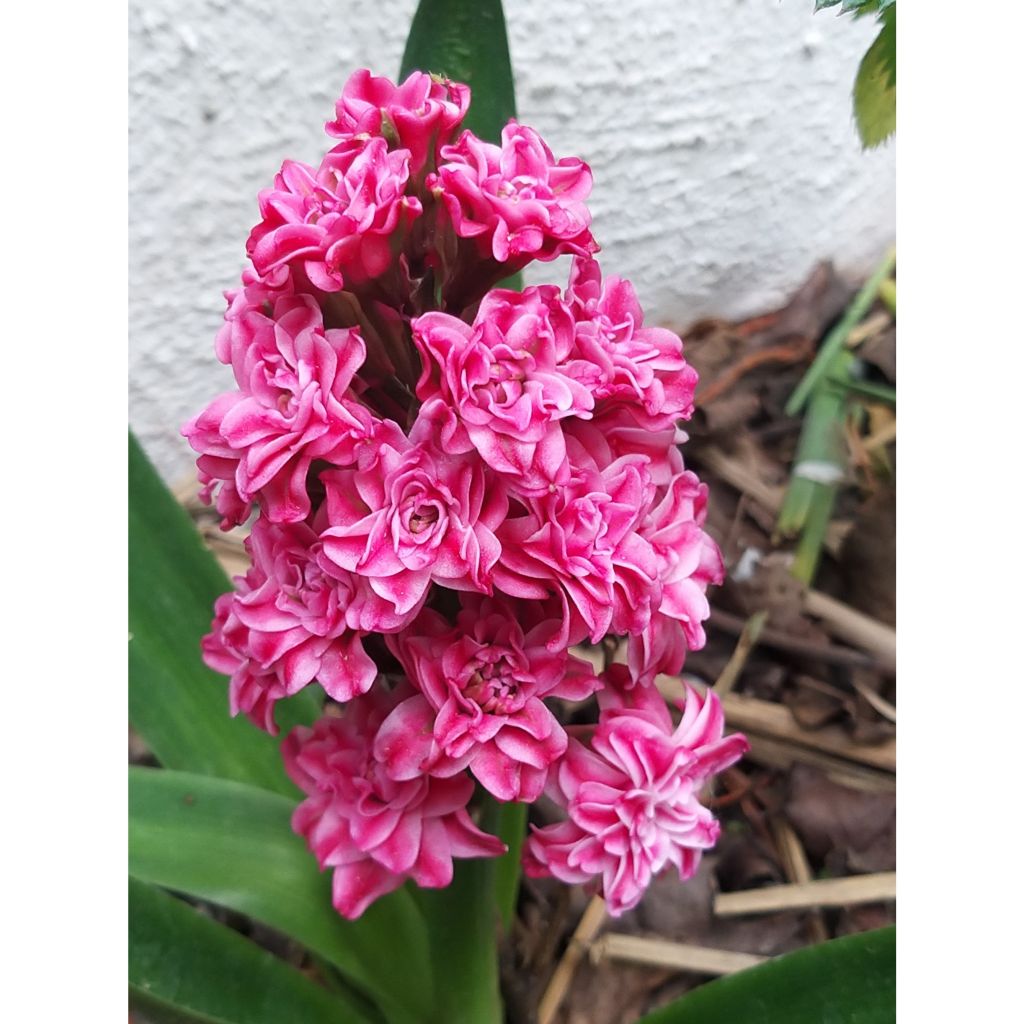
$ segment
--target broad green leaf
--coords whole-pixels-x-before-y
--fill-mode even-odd
[[[185,511],[169,492],[133,435],[129,434],[129,718],[161,763],[168,767],[245,781],[291,795],[297,793],[283,770],[277,741],[242,718],[229,717],[226,678],[206,668],[200,657],[200,638],[209,631],[216,597],[231,589],[231,584],[202,541]],[[315,719],[319,705],[311,692],[306,691],[289,701],[288,715],[279,715],[282,726]]]
[[[330,872],[321,873],[302,839],[292,832],[289,821],[296,804],[285,797],[233,781],[158,769],[132,768],[129,782],[129,871],[135,878],[226,906],[285,933],[335,965],[344,976],[373,999],[393,1024],[422,1024],[433,1004],[433,987],[424,921],[408,892],[401,890],[375,902],[357,922],[344,921],[331,906]]]
[[[415,70],[439,74],[469,85],[472,92],[471,105],[463,125],[482,139],[498,143],[503,126],[516,115],[513,78],[501,0],[478,0],[470,4],[462,0],[420,0],[411,26],[399,74],[402,79]]]
[[[129,1001],[154,1021],[176,1020],[218,1024],[276,1024],[293,1019],[308,1024],[367,1024],[372,1020],[351,1001],[327,991],[267,951],[159,889],[130,878],[129,883]]]
[[[865,55],[859,67],[854,87],[854,112],[862,143],[865,148],[873,148],[888,139],[896,130],[896,10],[894,6],[886,10],[882,18],[882,27],[876,39]]]
[[[895,1020],[895,927],[890,927],[812,946],[702,986],[675,1002],[643,1018],[640,1024],[852,1024],[892,1024]]]

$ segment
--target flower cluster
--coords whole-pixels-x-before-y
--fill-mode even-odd
[[[630,282],[601,274],[586,204],[592,178],[586,163],[554,155],[533,129],[510,121],[496,144],[459,130],[471,99],[467,86],[416,72],[399,86],[361,70],[350,78],[326,131],[336,143],[317,167],[289,161],[259,199],[260,219],[248,238],[251,267],[229,299],[215,352],[234,372],[235,388],[212,401],[183,431],[197,454],[204,499],[216,505],[225,529],[249,523],[250,570],[216,603],[213,628],[202,644],[206,663],[230,677],[230,709],[275,734],[275,704],[315,682],[333,702],[313,728],[294,728],[282,745],[286,767],[306,795],[292,822],[323,866],[334,869],[334,906],[350,919],[407,879],[429,888],[450,883],[453,857],[497,857],[505,844],[477,828],[469,809],[478,786],[499,801],[534,801],[545,792],[564,810],[566,820],[533,830],[523,854],[527,872],[592,885],[616,915],[636,903],[654,875],[671,864],[687,879],[718,829],[700,798],[705,784],[746,749],[742,736],[724,737],[717,697],[689,692],[677,727],[653,680],[681,670],[686,651],[703,645],[707,587],[724,577],[719,549],[704,530],[707,489],[682,463],[680,422],[691,416],[696,379],[675,333],[647,324]],[[496,287],[530,261],[571,257],[568,286]],[[576,647],[625,637],[627,661],[598,675]],[[597,696],[598,723],[583,740],[560,721],[559,711]]]

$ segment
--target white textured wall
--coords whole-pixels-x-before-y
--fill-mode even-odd
[[[741,315],[775,306],[800,282],[817,259],[830,256],[848,273],[866,271],[893,237],[895,222],[895,149],[861,153],[851,121],[850,94],[857,63],[873,37],[873,25],[814,11],[811,0],[505,0],[520,119],[539,129],[558,156],[579,155],[591,164],[596,179],[591,204],[604,267],[632,279],[651,320],[681,324],[706,313]],[[174,482],[190,472],[191,454],[177,427],[231,380],[212,355],[212,340],[223,310],[222,290],[233,286],[244,262],[244,242],[257,214],[256,191],[267,186],[285,156],[313,162],[328,148],[321,128],[347,75],[361,65],[394,77],[416,0],[134,0],[131,4],[131,216],[130,237],[131,423],[165,475]],[[558,260],[527,279],[563,280],[567,265]]]

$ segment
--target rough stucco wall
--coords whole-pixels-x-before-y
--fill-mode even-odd
[[[539,129],[557,156],[579,155],[591,164],[595,178],[591,206],[605,270],[632,278],[651,321],[682,325],[705,313],[740,316],[780,304],[819,258],[833,258],[849,274],[865,272],[892,238],[895,224],[895,149],[861,153],[851,120],[850,93],[857,64],[873,37],[873,25],[814,11],[810,0],[505,0],[520,119]],[[287,157],[315,162],[328,146],[321,128],[348,73],[360,66],[395,75],[416,0],[384,0],[371,4],[340,0],[145,0],[130,9],[130,280],[131,424],[165,476],[174,482],[191,472],[191,454],[177,427],[218,392],[231,386],[230,373],[213,358],[212,341],[223,311],[222,290],[234,286],[244,262],[244,242],[257,214],[256,195]],[[568,264],[563,260],[528,270],[527,280],[564,282]]]

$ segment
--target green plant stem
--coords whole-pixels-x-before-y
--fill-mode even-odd
[[[791,571],[793,577],[810,586],[814,578],[827,532],[838,489],[835,485],[827,485],[810,481],[812,490],[807,518],[797,546]]]
[[[507,933],[513,921],[517,904],[521,871],[520,858],[526,830],[528,806],[523,803],[497,804],[495,833],[508,845],[508,852],[495,863],[495,893],[503,928]]]
[[[839,322],[826,337],[813,363],[792,394],[785,408],[786,415],[795,416],[800,412],[817,386],[830,371],[833,360],[842,349],[850,332],[865,316],[874,300],[883,281],[890,275],[896,261],[896,250],[892,247],[886,254],[882,262],[855,297]]]
[[[779,537],[795,537],[802,531],[809,516],[818,484],[835,484],[845,471],[846,460],[843,432],[846,404],[846,397],[842,388],[828,385],[818,389],[807,412],[795,454],[793,474],[778,518],[777,531]],[[811,475],[815,469],[819,472],[816,479]]]

